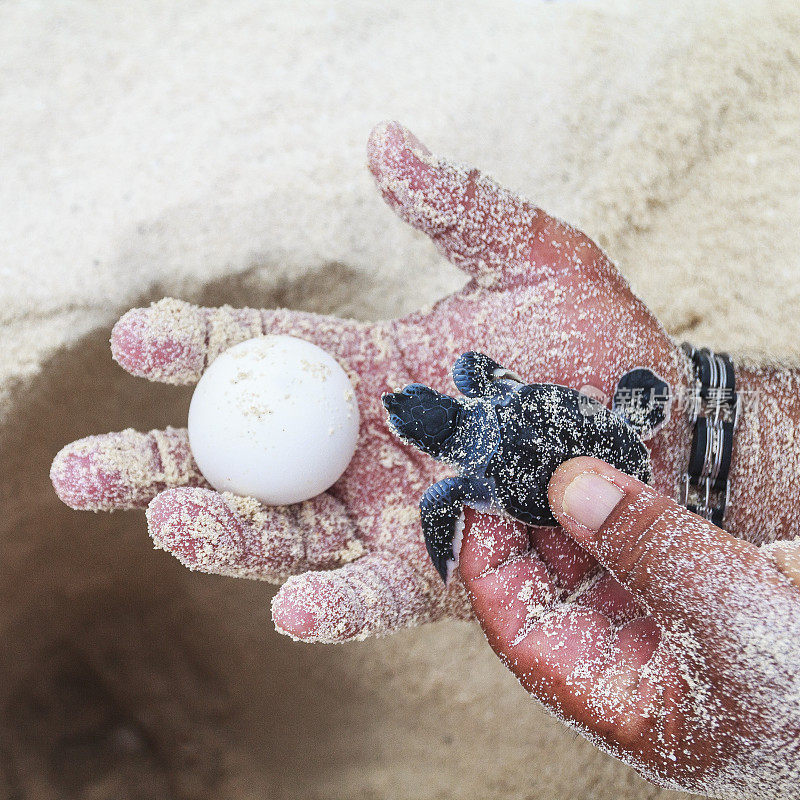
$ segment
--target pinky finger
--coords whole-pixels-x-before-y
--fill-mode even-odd
[[[308,572],[289,579],[273,598],[272,615],[277,630],[297,640],[318,643],[338,643],[386,634],[396,630],[431,621],[441,615],[442,607],[431,595],[431,591],[443,592],[437,586],[435,590],[408,562],[393,554],[375,553],[363,557],[341,568],[325,572]]]

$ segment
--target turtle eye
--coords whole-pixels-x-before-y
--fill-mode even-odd
[[[447,413],[441,408],[433,408],[428,410],[424,417],[423,424],[425,433],[430,436],[436,436],[440,434],[447,422]]]

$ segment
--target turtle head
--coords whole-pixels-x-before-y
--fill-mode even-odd
[[[452,450],[461,414],[461,405],[456,399],[440,393],[421,384],[410,384],[400,391],[383,394],[382,401],[389,415],[389,425],[395,434],[435,458],[446,457]]]

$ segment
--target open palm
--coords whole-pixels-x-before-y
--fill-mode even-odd
[[[273,614],[278,629],[307,641],[346,641],[450,616],[469,616],[469,604],[460,580],[445,590],[426,553],[419,523],[418,501],[425,488],[444,474],[442,466],[400,442],[388,430],[380,395],[410,381],[453,394],[450,370],[459,353],[480,350],[532,382],[552,382],[579,388],[589,385],[609,395],[623,373],[640,364],[656,370],[673,388],[686,382],[684,357],[593,241],[477,172],[435,157],[396,122],[375,128],[368,146],[370,168],[386,201],[402,218],[429,235],[449,259],[472,277],[464,288],[428,309],[398,319],[370,324],[287,310],[208,309],[169,299],[126,313],[113,329],[113,356],[132,374],[173,384],[194,383],[217,354],[242,340],[266,333],[285,333],[310,340],[335,356],[353,380],[362,416],[357,453],[342,477],[326,494],[289,507],[264,507],[253,499],[218,493],[207,487],[192,458],[185,428],[139,433],[131,430],[83,439],[64,448],[54,460],[51,475],[58,494],[71,507],[96,510],[145,507],[152,539],[193,569],[234,576],[286,582],[274,599]],[[671,496],[675,493],[689,431],[681,415],[675,413],[651,443],[655,488]],[[595,562],[558,529],[541,529],[536,535],[565,588],[584,577]],[[625,592],[608,576],[602,591],[610,598]]]

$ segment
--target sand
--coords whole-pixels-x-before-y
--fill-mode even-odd
[[[366,133],[380,118],[398,117],[434,149],[479,166],[598,239],[674,336],[747,354],[797,360],[800,229],[799,13],[792,2],[554,3],[263,3],[237,0],[191,6],[6,2],[0,9],[0,486],[2,507],[0,708],[0,797],[61,798],[530,797],[669,798],[567,731],[536,707],[490,652],[474,624],[444,623],[365,643],[333,647],[300,646],[270,630],[268,585],[190,573],[149,543],[141,513],[78,514],[58,504],[46,475],[52,457],[64,443],[92,432],[184,424],[189,390],[147,384],[124,374],[107,352],[110,326],[126,308],[169,294],[194,303],[295,307],[372,319],[401,314],[463,285],[463,277],[384,206],[363,163]]]

